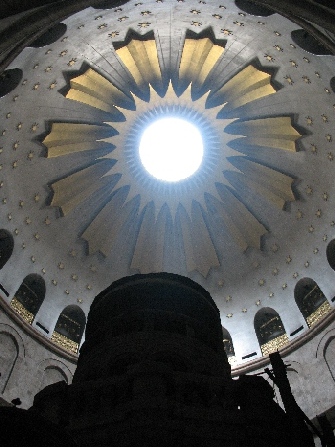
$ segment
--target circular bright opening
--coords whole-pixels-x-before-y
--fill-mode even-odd
[[[203,143],[202,136],[197,127],[184,119],[168,117],[160,119],[156,121],[146,128],[143,134],[140,142],[139,151],[140,158],[145,169],[153,176],[158,179],[166,181],[175,182],[188,178],[195,173],[201,164],[203,156]]]

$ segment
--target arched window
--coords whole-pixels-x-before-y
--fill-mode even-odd
[[[264,356],[272,352],[276,351],[289,342],[284,326],[281,319],[279,315],[276,311],[271,308],[261,308],[256,314],[254,320],[254,324],[255,330],[261,349],[263,356]]]
[[[117,2],[117,5],[113,2],[112,2],[109,0],[102,0],[102,1],[93,5],[92,6],[93,9],[117,9],[124,4],[129,0],[122,0]],[[115,7],[117,6],[117,8]]]
[[[67,30],[67,25],[63,23],[58,23],[58,24],[48,30],[28,46],[32,47],[37,48],[52,44],[62,37],[66,32]]]
[[[299,29],[291,32],[291,37],[293,42],[301,48],[306,51],[313,54],[318,55],[329,55],[333,54],[316,39],[306,31],[303,29]]]
[[[296,285],[294,292],[295,300],[297,304],[309,327],[310,327],[320,320],[323,316],[331,310],[331,307],[325,296],[315,281],[310,278],[302,278]]]
[[[331,78],[330,82],[330,86],[333,92],[335,93],[335,76]]]
[[[335,239],[334,239],[330,241],[327,247],[326,252],[327,259],[330,266],[334,271],[335,269]]]
[[[250,0],[235,0],[235,3],[238,8],[243,11],[251,15],[262,17],[267,17],[273,14],[274,14],[274,12],[264,6],[257,4]]]
[[[21,81],[23,76],[23,72],[22,70],[18,68],[13,68],[15,69],[9,69],[4,71],[0,76],[0,97],[2,97],[6,95],[12,91],[19,85]]]
[[[69,305],[63,310],[58,319],[53,333],[51,339],[53,341],[61,346],[65,349],[74,353],[78,353],[80,343],[85,327],[86,322],[86,318],[84,313],[78,306],[74,305]]]
[[[14,246],[14,240],[11,234],[7,230],[1,229],[0,230],[0,269],[2,269],[9,259],[12,254]]]
[[[10,304],[21,317],[31,325],[39,309],[44,299],[45,295],[45,282],[43,278],[39,275],[35,274],[31,274],[25,277],[21,285],[15,294]]]
[[[236,360],[234,348],[233,344],[232,339],[228,331],[223,327],[222,326],[223,338],[224,350],[225,350],[229,363],[232,365],[236,363]]]

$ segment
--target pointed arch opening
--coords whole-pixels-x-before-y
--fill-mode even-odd
[[[109,0],[102,0],[102,1],[91,6],[94,9],[112,9],[121,11],[122,9],[119,7],[121,6],[126,3],[127,3],[128,0],[120,0],[115,4]]]
[[[222,326],[223,339],[224,349],[228,359],[228,362],[232,365],[234,365],[237,361],[232,340],[230,333]]]
[[[6,263],[7,263],[11,256],[14,248],[14,240],[12,234],[8,231],[4,229],[0,229],[0,269],[2,269]]]
[[[13,298],[10,303],[13,308],[24,320],[30,324],[32,323],[44,300],[46,288],[44,279],[40,275],[36,274],[28,274],[24,279],[19,288],[16,292]]]
[[[326,254],[328,262],[331,268],[335,271],[335,239],[334,239],[329,242],[329,243],[326,250]],[[334,91],[335,93],[335,90]]]
[[[325,296],[320,288],[316,282],[310,278],[303,278],[295,285],[294,295],[296,303],[299,309],[306,321],[309,327],[313,326],[316,323],[321,319],[331,310],[331,307]]]
[[[8,94],[14,90],[20,83],[23,77],[23,72],[21,69],[17,68],[12,68],[14,69],[8,69],[3,72],[0,76],[0,97],[2,97]]]
[[[263,17],[267,17],[274,14],[274,11],[262,5],[254,3],[253,1],[249,0],[235,0],[235,3],[238,8],[246,13],[254,16]]]
[[[54,331],[52,335],[51,340],[65,349],[76,354],[78,353],[79,347],[86,323],[86,318],[85,314],[79,306],[73,305],[69,305],[62,311],[57,321]]]
[[[332,53],[320,42],[305,30],[303,29],[299,29],[291,32],[292,41],[302,49],[306,51],[315,55],[332,55]]]
[[[283,323],[278,313],[272,308],[267,307],[259,310],[256,314],[254,320],[254,327],[263,356],[264,356],[276,351],[281,348],[289,342],[289,339],[284,327]]]
[[[53,44],[63,36],[64,36],[67,30],[67,25],[63,23],[58,23],[58,24],[51,28],[50,28],[43,34],[30,44],[29,43],[29,47],[38,48]]]
[[[330,82],[330,86],[333,92],[335,93],[335,76],[331,78]]]

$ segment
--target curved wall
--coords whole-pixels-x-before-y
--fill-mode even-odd
[[[21,402],[20,408],[28,408],[32,405],[35,394],[48,385],[63,380],[70,385],[76,366],[76,357],[71,358],[65,351],[55,350],[51,343],[46,347],[46,340],[37,331],[32,328],[27,328],[24,322],[19,319],[0,296],[0,397],[9,403],[14,399],[20,398]]]

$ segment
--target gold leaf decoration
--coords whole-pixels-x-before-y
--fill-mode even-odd
[[[214,44],[209,38],[197,39],[188,39],[185,39],[185,41],[179,68],[179,87],[183,92],[189,85],[192,81],[192,89],[196,88],[200,89],[215,65],[224,52],[224,48],[222,46]]]
[[[89,68],[85,73],[75,78],[70,81],[71,88],[67,93],[66,98],[83,103],[107,112],[120,113],[115,106],[132,107],[132,102],[131,98],[94,70]]]
[[[112,132],[110,127],[85,124],[61,123],[53,123],[51,130],[42,143],[48,148],[47,158],[51,158],[90,150],[98,150],[107,149],[112,150],[113,146],[105,141],[99,141],[106,137],[111,136]]]
[[[282,335],[277,337],[262,345],[261,346],[262,355],[265,356],[280,349],[289,343],[289,339],[286,333]]]
[[[16,312],[22,318],[29,324],[33,324],[32,323],[34,319],[34,314],[33,314],[26,309],[20,301],[15,297],[11,300],[10,304]]]
[[[330,302],[326,301],[320,305],[313,313],[306,318],[308,326],[311,327],[323,318],[327,314],[332,310],[332,308],[329,303]]]
[[[248,103],[275,93],[276,91],[271,84],[271,75],[260,70],[250,65],[238,73],[218,90],[214,93],[213,97],[216,103],[220,102],[225,105],[225,111],[230,111],[238,108]]]
[[[273,118],[269,118],[245,121],[245,122],[235,122],[226,127],[226,132],[238,135],[243,134],[243,138],[239,138],[234,141],[233,147],[237,146],[241,149],[245,147],[251,147],[257,149],[257,147],[265,147],[270,149],[275,148],[295,152],[296,150],[296,140],[301,136],[292,126],[290,117],[277,117]]]
[[[147,90],[150,83],[157,92],[161,90],[163,86],[162,81],[162,75],[158,59],[155,40],[142,40],[132,39],[128,44],[116,50],[116,53],[119,57],[130,74],[138,88],[141,90]]]
[[[52,341],[60,346],[64,349],[73,353],[76,354],[78,353],[79,346],[78,344],[67,337],[55,331],[52,334],[51,339]]]

